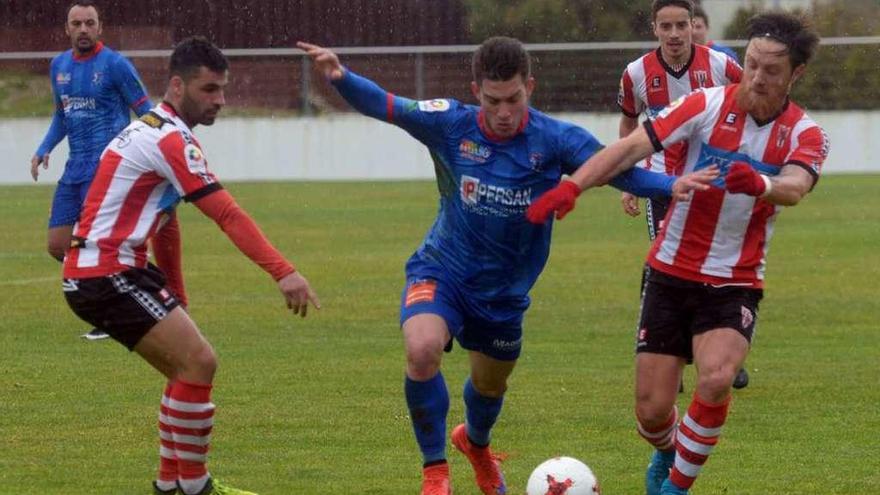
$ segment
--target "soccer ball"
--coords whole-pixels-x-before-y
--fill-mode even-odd
[[[579,460],[569,457],[555,457],[540,464],[532,473],[527,483],[526,495],[599,495],[601,491],[598,481],[589,467]]]

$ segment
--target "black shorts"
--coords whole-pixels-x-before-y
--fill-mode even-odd
[[[179,305],[179,301],[165,285],[165,277],[158,268],[151,266],[147,268],[135,268],[111,275],[102,277],[75,279],[63,279],[63,289],[66,300],[75,314],[85,321],[108,334],[113,338],[132,350],[147,332]]]
[[[757,321],[759,303],[763,296],[763,290],[736,286],[716,286],[685,280],[652,269],[648,279],[642,304],[637,340],[636,352],[646,352],[678,356],[692,361],[692,337],[716,328],[731,328],[739,332],[751,344]]]

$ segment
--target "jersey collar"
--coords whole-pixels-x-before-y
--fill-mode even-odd
[[[79,55],[76,50],[72,50],[73,58],[74,60],[79,62],[86,61],[96,56],[103,49],[104,45],[102,41],[98,41],[95,46],[93,50],[84,55]]]
[[[661,47],[656,48],[656,55],[665,71],[671,75],[676,79],[678,79],[686,73],[690,67],[695,57],[696,49],[696,45],[692,43],[690,56],[688,60],[679,71],[675,71],[667,64],[662,55]]]
[[[509,138],[502,138],[491,131],[486,124],[484,111],[481,108],[477,116],[478,127],[484,136],[491,141],[498,143],[509,141],[524,131],[524,130],[528,124],[529,118],[529,111],[528,108],[521,122],[514,135]]]

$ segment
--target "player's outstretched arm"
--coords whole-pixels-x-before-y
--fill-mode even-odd
[[[577,197],[584,190],[608,183],[612,178],[629,169],[639,160],[647,156],[654,151],[653,145],[644,128],[638,128],[628,136],[601,150],[580,166],[572,176],[534,201],[528,210],[526,216],[530,222],[539,224],[547,221],[554,212],[557,219],[561,219],[573,209]]]
[[[249,215],[241,209],[227,191],[219,189],[193,202],[205,215],[213,219],[240,250],[276,280],[289,308],[305,318],[309,302],[317,309],[321,307],[319,299],[306,280],[271,244]]]

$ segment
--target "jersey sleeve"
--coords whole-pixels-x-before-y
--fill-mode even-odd
[[[55,106],[55,111],[49,128],[43,140],[34,154],[41,157],[51,152],[64,138],[68,134],[64,120],[63,107],[55,81],[57,72],[56,65],[58,59],[54,59],[51,65],[50,72],[50,83],[53,93],[53,99]]]
[[[169,180],[183,199],[189,202],[196,200],[222,188],[214,175],[207,168],[207,162],[198,144],[178,131],[169,133],[159,141],[158,146],[163,159],[158,161],[157,168],[157,173]]]
[[[126,104],[139,116],[141,116],[151,109],[152,105],[147,94],[147,90],[142,82],[140,77],[135,68],[128,59],[123,56],[119,55],[114,64],[113,69],[113,76],[115,85],[122,96]]]
[[[454,114],[453,110],[460,104],[452,100],[442,99],[419,101],[397,96],[386,91],[374,82],[347,69],[343,78],[332,82],[342,97],[360,113],[395,125],[405,130],[429,147],[440,145]]]
[[[822,170],[822,168],[830,150],[830,142],[825,132],[819,126],[813,126],[806,129],[797,136],[797,145],[790,153],[785,161],[786,165],[790,164],[800,166],[809,172],[813,177],[813,185],[817,182]]]
[[[741,82],[743,71],[742,67],[739,64],[734,57],[732,57],[725,52],[724,52],[727,56],[727,60],[725,66],[725,74],[726,84],[737,83]]]
[[[623,73],[620,81],[620,85],[617,102],[623,114],[631,118],[636,118],[644,111],[644,107],[636,96],[637,92],[632,78],[627,67]]]
[[[705,91],[699,90],[675,101],[661,111],[654,119],[646,120],[643,124],[657,153],[672,144],[686,140],[693,133],[704,126],[711,125],[710,118],[706,111],[707,103]]]
[[[598,139],[589,132],[581,127],[569,124],[565,124],[560,135],[559,147],[562,165],[562,171],[566,174],[571,174],[596,153],[603,148]]]

